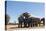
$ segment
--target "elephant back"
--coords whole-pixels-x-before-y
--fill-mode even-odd
[[[20,21],[24,21],[24,19],[21,15],[18,19]]]

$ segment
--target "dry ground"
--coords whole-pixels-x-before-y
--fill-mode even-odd
[[[7,27],[6,27],[8,31],[11,30],[9,31],[16,30],[22,30],[25,29],[23,30],[30,29],[44,29],[44,27],[35,27],[23,28],[18,28],[17,29],[18,25],[7,25]]]

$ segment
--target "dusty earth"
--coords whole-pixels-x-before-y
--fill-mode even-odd
[[[17,29],[18,25],[8,25],[6,26],[7,30],[7,31],[11,31],[16,30],[14,31],[19,30],[17,31],[22,30],[20,31],[24,30],[35,29],[44,29],[46,27],[35,27],[23,28],[18,28]]]

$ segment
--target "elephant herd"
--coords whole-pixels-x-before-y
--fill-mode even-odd
[[[22,28],[23,23],[24,25],[24,27],[32,27],[36,26],[37,27],[39,23],[39,27],[41,22],[40,18],[31,17],[26,19],[25,17],[25,19],[21,16],[18,18],[19,22],[18,27],[21,27]]]
[[[22,28],[23,27],[38,27],[38,24],[40,27],[41,21],[43,21],[43,25],[45,25],[45,18],[39,19],[41,18],[31,17],[30,17],[29,13],[25,12],[27,13],[23,13],[20,17],[19,15],[18,20],[19,22],[18,27]],[[5,25],[7,25],[9,21],[10,17],[7,15],[5,15],[6,18]]]

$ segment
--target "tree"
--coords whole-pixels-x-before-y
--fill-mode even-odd
[[[10,16],[9,15],[5,15],[5,25],[7,25],[10,19]]]

